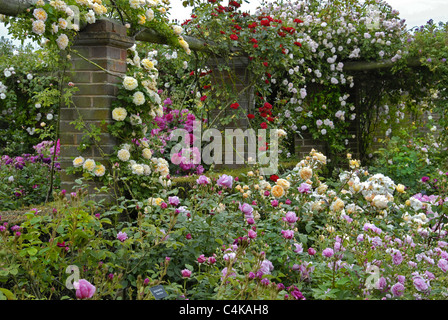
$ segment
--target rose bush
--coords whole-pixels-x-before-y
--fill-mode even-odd
[[[2,181],[0,188],[0,193],[2,200],[0,203],[0,210],[11,210],[20,209],[34,205],[38,205],[43,203],[47,200],[47,196],[51,197],[52,194],[50,188],[57,191],[60,181],[59,175],[53,176],[53,184],[50,183],[51,171],[53,170],[60,171],[60,165],[57,158],[60,151],[59,141],[58,140],[55,149],[52,141],[45,140],[33,147],[35,152],[32,154],[23,154],[19,156],[14,156],[2,155],[0,159],[0,181]]]

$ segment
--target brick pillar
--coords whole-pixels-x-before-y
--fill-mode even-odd
[[[243,166],[240,162],[247,161],[248,143],[247,137],[243,143],[234,138],[232,143],[233,147],[230,151],[226,146],[225,129],[233,130],[240,129],[244,132],[249,128],[248,120],[245,115],[253,110],[255,102],[253,88],[245,89],[250,83],[250,75],[247,68],[249,61],[247,57],[234,57],[227,63],[235,77],[231,77],[228,71],[223,70],[219,70],[219,65],[226,63],[222,59],[218,59],[210,63],[210,67],[212,71],[212,87],[215,87],[217,91],[222,90],[226,90],[226,85],[231,85],[235,84],[234,89],[235,100],[240,105],[238,110],[231,109],[228,105],[221,105],[225,110],[221,112],[221,110],[213,110],[210,115],[209,122],[214,121],[215,127],[221,131],[223,139],[222,142],[222,152],[223,150],[222,164],[216,166],[216,168],[235,168]],[[219,119],[214,120],[217,117],[224,118],[222,117],[235,116],[230,123],[223,125],[220,124]],[[226,158],[231,158],[233,152],[233,159],[232,164],[226,164]]]
[[[80,156],[93,159],[97,163],[101,163],[109,169],[107,158],[108,154],[112,153],[115,142],[114,138],[107,133],[107,125],[112,122],[111,111],[111,104],[116,97],[118,89],[116,84],[122,81],[121,78],[107,73],[88,61],[73,53],[71,57],[73,66],[71,80],[79,90],[73,97],[74,106],[61,108],[60,120],[61,166],[62,170],[72,166],[72,161],[75,157]],[[127,51],[134,43],[133,39],[126,36],[126,27],[107,20],[99,20],[94,24],[90,24],[78,34],[73,47],[79,54],[110,72],[119,75],[125,74],[127,67],[126,63]],[[69,123],[81,116],[88,126],[93,125],[101,128],[101,138],[98,148],[94,146],[82,152],[78,150],[83,134]],[[65,189],[68,193],[72,192],[77,176],[67,175],[64,171],[61,175],[61,189]],[[93,182],[91,187],[96,186]]]

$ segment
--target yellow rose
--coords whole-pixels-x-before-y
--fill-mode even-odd
[[[338,212],[336,211],[341,211],[344,207],[344,203],[341,199],[337,198],[331,205],[331,208],[332,210]]]
[[[103,165],[98,165],[95,169],[94,174],[97,176],[103,176],[105,173],[105,166]]]
[[[352,169],[359,168],[360,164],[358,160],[350,160],[349,163],[350,168]]]
[[[396,186],[396,190],[400,193],[405,193],[405,186],[401,184],[399,184]]]
[[[93,171],[95,169],[96,165],[94,160],[92,159],[88,159],[84,162],[83,167],[83,169],[85,169],[89,171]]]
[[[141,61],[141,62],[143,66],[146,70],[152,70],[154,67],[154,63],[150,60],[146,58]]]
[[[298,171],[300,176],[303,180],[307,180],[312,178],[312,173],[313,175],[312,169],[308,167],[304,167]]]
[[[139,19],[138,24],[142,25],[146,23],[146,16],[144,15],[139,15],[138,17]]]
[[[276,185],[272,188],[271,192],[274,196],[274,197],[278,198],[282,197],[285,193],[285,190],[280,185]]]
[[[329,186],[325,184],[321,184],[317,189],[318,194],[322,195],[323,194],[327,191],[328,187]]]

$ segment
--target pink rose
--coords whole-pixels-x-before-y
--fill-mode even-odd
[[[73,285],[76,290],[76,297],[79,299],[87,299],[92,298],[96,290],[96,287],[91,284],[91,283],[84,279],[80,279],[78,282],[74,282]]]

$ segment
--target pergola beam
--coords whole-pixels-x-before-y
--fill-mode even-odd
[[[344,71],[352,72],[373,71],[383,70],[391,68],[397,63],[391,60],[384,60],[380,61],[348,61],[344,63]],[[408,59],[405,64],[409,67],[417,67],[421,66],[421,62],[417,59]]]
[[[23,12],[32,5],[38,1],[36,0],[0,0],[0,14],[2,14],[8,16],[16,16],[21,13]]]

